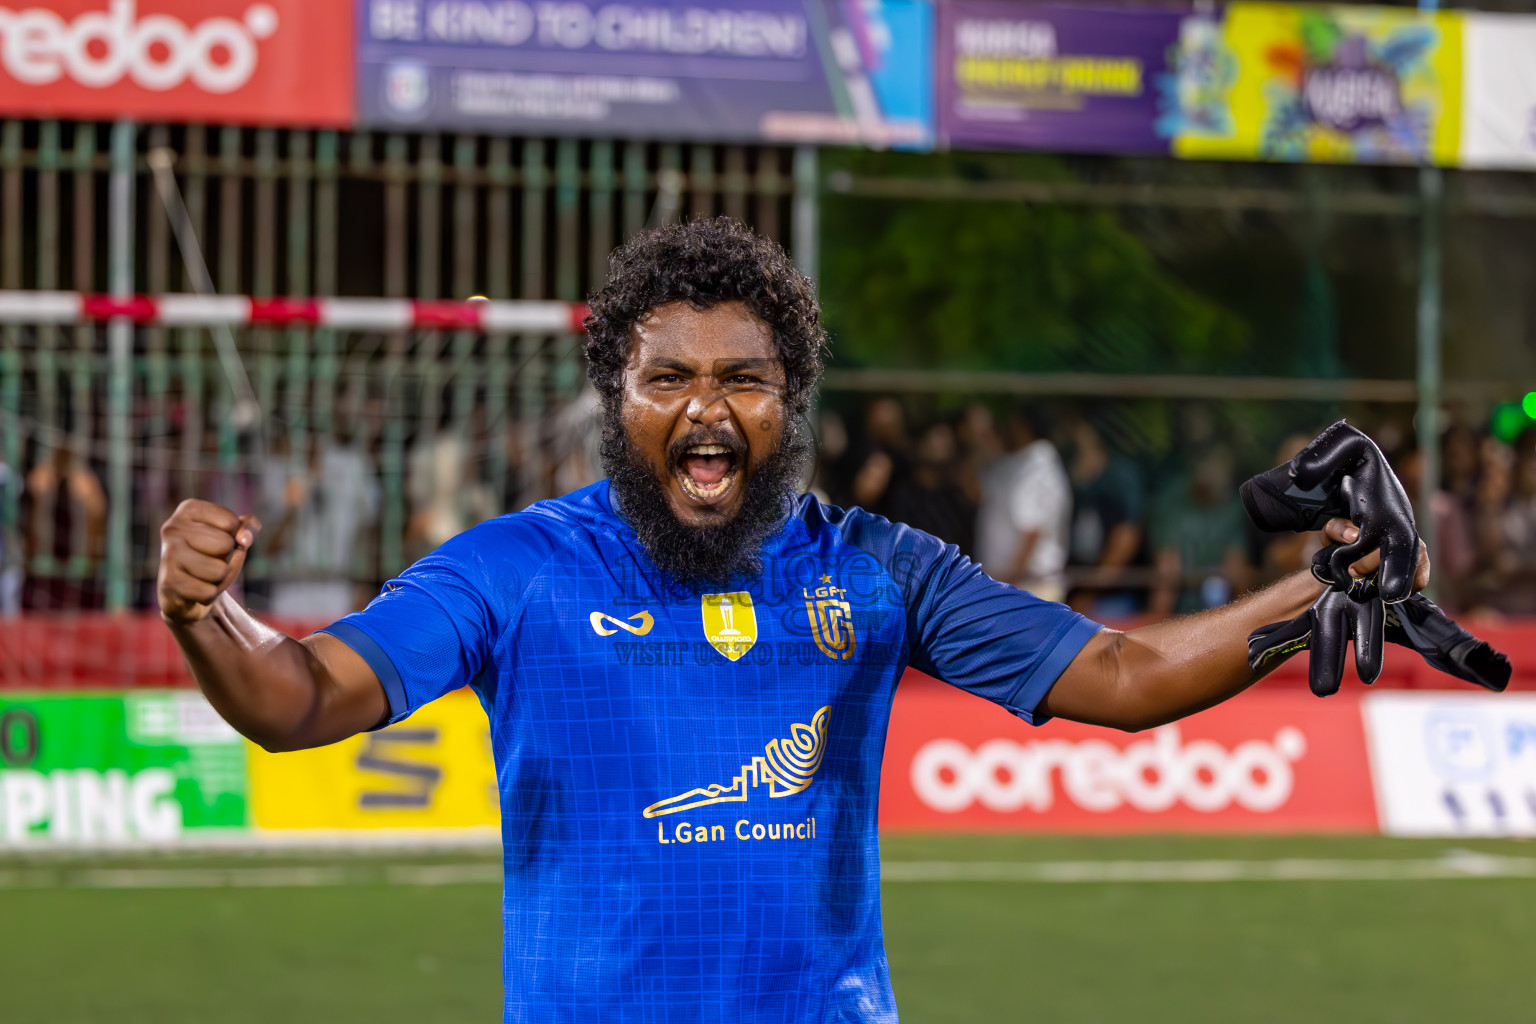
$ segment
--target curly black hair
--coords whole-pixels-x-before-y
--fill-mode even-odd
[[[791,415],[803,415],[809,407],[811,393],[821,376],[827,344],[811,282],[795,266],[784,248],[731,218],[723,216],[649,230],[635,236],[610,256],[608,281],[590,297],[586,328],[587,374],[606,407],[617,408],[634,325],[655,307],[682,300],[701,312],[724,302],[739,301],[770,327],[787,377],[786,403]]]

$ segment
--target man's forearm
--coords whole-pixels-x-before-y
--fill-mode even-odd
[[[1118,642],[1121,649],[1120,679],[1124,700],[1139,728],[1164,724],[1220,703],[1256,682],[1263,675],[1249,668],[1247,638],[1253,630],[1270,623],[1291,619],[1303,613],[1322,594],[1323,586],[1308,573],[1296,573],[1265,589],[1233,603],[1202,613],[1172,619],[1127,631]]]
[[[200,687],[212,706],[241,734],[272,751],[307,746],[307,726],[318,718],[325,691],[326,670],[308,646],[258,621],[227,593],[220,596],[204,618],[189,624],[168,623]]]
[[[1155,727],[1213,706],[1245,689],[1262,676],[1248,667],[1247,635],[1259,626],[1300,616],[1321,594],[1323,586],[1307,573],[1297,573],[1234,603],[1202,613],[1172,619],[1120,633],[1105,630],[1095,637],[1079,656],[1086,664],[1074,664],[1046,697],[1047,713],[1074,720],[1128,730]]]

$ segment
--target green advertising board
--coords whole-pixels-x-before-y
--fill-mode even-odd
[[[173,841],[194,835],[247,829],[248,791],[244,742],[196,692],[150,691],[124,694],[0,694],[0,847],[44,843],[100,844]]]

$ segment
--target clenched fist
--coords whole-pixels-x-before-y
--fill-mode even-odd
[[[262,525],[254,515],[238,516],[232,511],[207,501],[189,499],[181,503],[161,528],[161,554],[157,583],[158,596],[162,617],[171,625],[186,625],[200,621],[207,615],[218,596],[226,590],[238,575]]]

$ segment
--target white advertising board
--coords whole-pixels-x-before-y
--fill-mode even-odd
[[[1446,692],[1385,692],[1366,695],[1361,706],[1381,829],[1386,834],[1413,836],[1536,836],[1536,694],[1469,694]]]
[[[1462,135],[1459,164],[1466,167],[1536,169],[1536,17],[1474,13],[1467,15],[1464,35]]]

